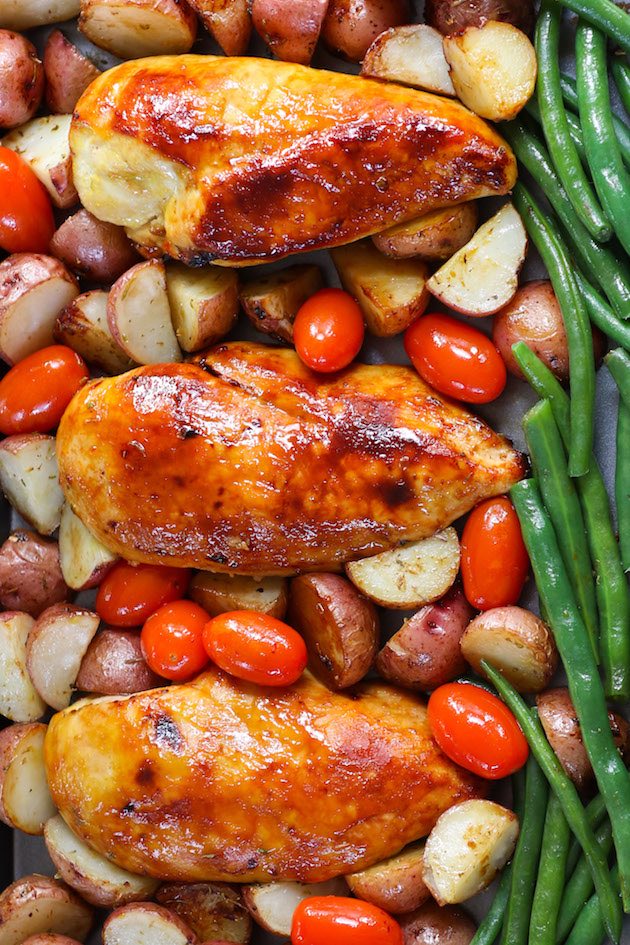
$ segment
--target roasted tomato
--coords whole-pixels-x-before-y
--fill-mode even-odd
[[[0,146],[0,247],[10,253],[27,252],[46,253],[55,229],[55,225],[51,202],[45,189],[29,166],[19,155],[10,149]]]
[[[221,614],[211,620],[204,629],[203,639],[207,653],[220,668],[234,676],[260,685],[277,686],[289,685],[297,680],[307,664],[307,650],[303,639],[293,628],[268,614],[244,610]]]
[[[66,408],[75,394],[89,377],[87,366],[78,354],[66,346],[55,345],[34,352],[12,367],[0,382],[0,432],[7,435],[33,432],[46,433],[57,427]]]
[[[364,338],[364,324],[361,311],[355,300],[345,291],[335,288],[327,288],[319,291],[304,303],[298,312],[294,324],[294,341],[296,350],[301,360],[310,368],[319,372],[335,372],[349,365],[359,352]]]
[[[402,945],[403,939],[401,927],[388,913],[370,903],[350,898],[330,896],[315,896],[300,902],[293,916],[291,939],[292,945]]]
[[[119,562],[109,572],[100,585],[96,600],[96,610],[105,622],[117,627],[138,627],[152,614],[165,604],[180,599],[186,592],[191,574],[190,570],[157,565],[141,564],[136,565],[125,562]]]
[[[203,630],[210,616],[199,605],[187,600],[179,600],[164,605],[147,619],[142,629],[141,636],[142,652],[149,667],[157,674],[173,681],[187,680],[202,670],[209,661],[203,643]]]
[[[528,573],[529,561],[516,511],[508,498],[504,496],[483,501],[470,513],[464,528],[461,545],[461,571],[465,595],[472,606],[480,610],[515,604],[519,599]]]

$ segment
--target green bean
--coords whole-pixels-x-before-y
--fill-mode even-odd
[[[618,57],[613,57],[611,63],[611,69],[616,87],[625,109],[628,114],[630,114],[630,67]]]
[[[615,486],[619,540],[623,567],[626,572],[630,572],[630,409],[625,402],[620,401],[618,409],[616,444],[617,445],[616,456]]]
[[[569,475],[582,476],[587,472],[592,453],[595,386],[595,373],[591,329],[586,308],[577,286],[571,261],[565,246],[556,235],[522,183],[518,183],[513,190],[513,201],[523,220],[525,226],[547,268],[563,317],[569,350],[571,403],[571,430],[569,450]]]
[[[583,141],[581,127],[577,118],[572,112],[566,110],[566,117],[570,135],[581,161],[584,167],[588,167],[587,159]],[[542,125],[541,111],[535,96],[529,100],[524,109],[538,125]]]
[[[592,877],[586,859],[582,856],[565,887],[557,923],[557,936],[559,941],[564,941],[575,923],[584,904],[593,892],[593,886]],[[605,856],[609,856],[613,844],[610,824],[607,820],[596,832],[595,837]]]
[[[535,44],[538,61],[537,97],[545,137],[556,170],[576,214],[591,235],[600,242],[610,239],[612,231],[609,221],[599,205],[596,195],[584,171],[576,148],[572,140],[561,90],[560,79],[559,50],[561,10],[548,0],[543,0],[536,24]]]
[[[573,11],[600,29],[619,44],[626,52],[630,51],[630,17],[611,0],[559,0],[561,5]]]
[[[630,165],[630,127],[623,120],[613,113],[611,117],[613,124],[617,141],[626,165]],[[572,77],[565,74],[561,74],[561,86],[565,102],[568,106],[576,111],[579,111],[577,88],[575,81]]]
[[[596,191],[608,218],[612,222],[616,234],[627,253],[630,253],[630,216],[628,209],[630,198],[630,175],[622,161],[611,117],[612,113],[608,81],[606,49],[606,40],[604,34],[585,21],[579,21],[576,35],[576,66],[579,113],[585,147]]]
[[[567,572],[573,585],[579,609],[589,634],[595,658],[599,660],[598,645],[598,615],[592,567],[580,503],[574,483],[568,475],[565,452],[549,401],[541,401],[528,412],[523,421],[523,427],[535,475],[539,483],[545,504],[553,524]]]
[[[590,867],[595,885],[604,907],[607,929],[613,941],[618,942],[621,929],[621,909],[611,886],[606,859],[598,845],[575,786],[566,774],[545,736],[542,726],[527,704],[505,677],[484,659],[480,665],[494,684],[501,698],[513,712],[529,744],[531,750],[559,801],[569,826],[581,845]],[[525,505],[528,514],[535,515],[536,521],[530,529],[523,526],[524,519],[520,518],[526,544],[539,523],[545,521],[554,546],[553,552],[557,560],[553,562],[554,570],[560,562],[552,526],[546,516],[539,496],[535,481],[531,479],[518,484],[527,488],[519,490],[512,489],[513,499],[520,517]],[[550,539],[537,535],[538,544],[550,544]],[[590,646],[584,630],[585,639],[581,642],[591,655]],[[537,561],[534,561],[534,572],[538,580]]]
[[[608,353],[605,358],[605,363],[613,377],[618,388],[621,398],[628,408],[630,408],[630,354],[622,349],[618,348]]]
[[[595,894],[584,906],[572,931],[564,945],[602,945],[606,938],[606,931],[599,899]],[[611,881],[615,889],[619,888],[618,870],[616,866],[611,871]]]
[[[529,945],[555,945],[557,921],[563,895],[566,864],[570,840],[570,830],[560,804],[555,794],[551,793],[548,800],[537,880],[531,913],[529,932]]]
[[[630,776],[613,740],[604,692],[585,627],[578,611],[569,581],[560,556],[553,527],[545,511],[536,483],[531,479],[516,484],[511,491],[532,565],[539,594],[545,602],[551,621],[551,626],[567,677],[568,686],[580,725],[583,741],[610,818],[618,861],[625,907],[630,909]]]
[[[595,831],[607,817],[607,813],[604,801],[601,794],[597,794],[586,807],[585,811],[588,822]],[[579,860],[582,855],[581,846],[574,837],[571,843],[567,859],[566,870],[568,876],[572,873]]]
[[[606,691],[611,698],[630,698],[630,598],[612,522],[608,494],[596,460],[592,457],[588,474],[576,480],[591,556],[596,572],[596,590],[600,620],[600,650],[604,667]],[[568,396],[552,373],[524,343],[520,342],[513,346],[513,354],[522,371],[539,396],[550,400],[557,426],[567,448],[570,436],[570,413]]]
[[[548,794],[548,785],[545,777],[534,756],[530,754],[526,767],[524,811],[521,821],[519,835],[513,858],[512,879],[503,928],[502,941],[503,945],[526,945],[528,938],[529,922],[543,835]]]
[[[580,272],[576,272],[576,278],[586,304],[592,322],[611,339],[626,349],[630,351],[630,325],[620,321],[588,281],[584,278]]]

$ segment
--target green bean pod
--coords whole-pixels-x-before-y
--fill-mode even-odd
[[[587,819],[593,830],[596,830],[607,817],[607,813],[604,800],[600,794],[597,794],[586,807],[585,811]],[[566,870],[567,875],[571,875],[582,855],[581,845],[574,837],[571,842],[567,859]]]
[[[617,447],[616,454],[615,487],[619,541],[623,567],[626,572],[630,572],[630,409],[625,402],[620,401],[618,409],[616,440]]]
[[[581,272],[576,272],[576,278],[586,304],[592,322],[607,336],[625,349],[630,351],[630,325],[621,321],[610,308],[587,280],[582,276]]]
[[[616,138],[625,164],[630,167],[630,127],[620,117],[613,113],[611,116]],[[577,112],[579,108],[576,82],[572,77],[563,73],[561,76],[561,86],[565,103],[569,107]]]
[[[583,166],[588,167],[587,159],[583,141],[581,127],[577,118],[572,112],[566,110],[566,117],[570,135],[574,145],[577,151]],[[524,110],[538,125],[542,126],[542,122],[541,111],[536,97],[532,97],[525,105]]]
[[[601,908],[601,904],[597,895],[594,895],[583,907],[579,916],[567,940],[565,945],[601,945],[606,939],[606,930]],[[616,866],[611,871],[611,880],[615,888],[619,888],[618,870]]]
[[[576,13],[595,26],[601,29],[605,34],[618,43],[626,52],[630,52],[630,17],[611,0],[557,0],[560,4]]]
[[[538,873],[532,907],[529,931],[529,945],[555,945],[558,917],[563,895],[566,866],[571,834],[568,824],[556,795],[552,791],[548,800]]]
[[[607,354],[605,358],[605,363],[613,377],[619,390],[620,397],[628,408],[630,408],[630,354],[622,349],[615,349]]]
[[[618,57],[613,57],[611,61],[611,69],[616,87],[622,102],[627,113],[630,114],[630,67]]]
[[[592,876],[585,857],[581,857],[565,887],[557,923],[557,939],[563,942],[573,927],[586,901],[591,895],[593,891]],[[607,821],[598,828],[595,835],[598,843],[607,857],[610,853],[613,845],[611,824]]]

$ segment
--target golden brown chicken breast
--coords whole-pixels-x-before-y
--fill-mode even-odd
[[[402,86],[270,60],[192,55],[128,61],[104,74],[91,85],[77,105],[71,132],[75,184],[85,207],[101,219],[125,226],[139,245],[197,264],[214,259],[237,265],[283,257],[287,254],[349,242],[430,210],[485,195],[507,193],[517,177],[513,153],[494,130],[460,104]]]
[[[123,697],[109,697],[78,703],[51,719],[45,744],[47,772],[53,800],[72,829],[93,847],[131,871],[179,881],[216,880],[255,881],[282,880],[321,881],[365,867],[392,854],[430,830],[440,813],[454,802],[480,795],[479,782],[444,758],[429,735],[424,704],[416,697],[383,684],[367,684],[349,693],[333,693],[307,674],[291,688],[273,690],[244,683],[212,670],[192,683]]]
[[[217,346],[191,363],[154,365],[89,383],[72,401],[58,429],[57,444],[61,485],[75,513],[106,546],[129,560],[255,575],[333,569],[347,561],[382,551],[405,540],[424,538],[451,523],[483,498],[506,492],[525,472],[524,459],[478,418],[434,393],[411,368],[357,365],[327,378],[309,371],[292,350],[241,342]]]

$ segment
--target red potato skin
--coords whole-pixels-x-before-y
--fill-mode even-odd
[[[198,939],[192,930],[172,911],[154,903],[155,902],[136,902],[127,904],[119,907],[111,912],[104,924],[103,929],[103,942],[107,944],[108,940],[107,932],[109,925],[117,919],[121,914],[136,911],[147,911],[153,914],[161,917],[175,926],[186,938],[187,945],[197,945]]]
[[[53,933],[42,933],[31,936],[22,943],[22,945],[82,945],[76,940],[66,936]]]
[[[7,610],[19,610],[36,617],[53,604],[67,600],[70,593],[61,573],[58,545],[56,541],[44,539],[34,532],[20,529],[15,531],[4,543],[0,549],[0,605]]]
[[[403,935],[403,945],[470,945],[476,931],[476,925],[469,915],[461,909],[451,906],[440,907],[432,901],[427,903],[414,912],[400,918],[400,922]]]
[[[10,827],[14,825],[7,813],[2,802],[4,776],[7,769],[14,757],[14,751],[24,737],[39,729],[45,732],[46,724],[38,722],[30,723],[13,723],[0,731],[0,820]]]
[[[297,62],[306,65],[310,63],[317,44],[329,4],[329,0],[311,0],[307,3],[295,3],[295,0],[252,0],[252,15],[254,27],[273,53],[281,60]]]
[[[44,49],[43,66],[46,79],[46,103],[50,111],[55,114],[68,114],[72,112],[81,95],[87,87],[102,71],[79,50],[60,30],[56,29],[50,33]]]
[[[479,27],[489,20],[496,20],[510,23],[528,34],[532,32],[535,16],[534,6],[532,0],[425,0],[424,21],[445,35],[450,35],[463,32],[468,27]]]
[[[387,29],[410,22],[411,14],[407,0],[330,0],[322,31],[322,38],[331,51],[350,61],[360,62],[375,38]]]
[[[110,695],[143,691],[163,685],[164,680],[151,671],[143,657],[139,631],[130,631],[103,629],[92,640],[83,658],[75,686],[79,691]]]
[[[50,244],[50,252],[77,274],[94,282],[101,283],[110,283],[116,280],[128,269],[139,261],[139,257],[125,233],[123,228],[97,219],[85,209],[81,210],[66,219],[54,234]]]
[[[9,30],[0,30],[0,128],[5,129],[16,127],[31,119],[38,109],[44,92],[44,69],[33,44],[20,34]]]
[[[224,883],[202,884],[186,884],[169,883],[161,885],[156,894],[156,898],[159,903],[178,915],[192,930],[198,938],[216,943],[223,940],[205,938],[227,925],[228,934],[234,932],[232,943],[248,940],[251,934],[252,919],[243,902],[241,891],[241,887]]]

